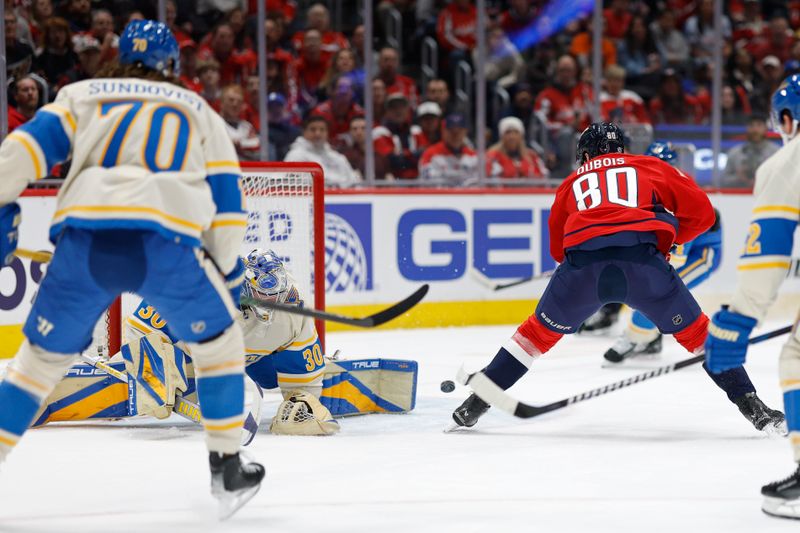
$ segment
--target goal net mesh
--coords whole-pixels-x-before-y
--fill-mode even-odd
[[[248,224],[245,237],[240,250],[243,257],[255,249],[273,250],[283,261],[296,282],[305,304],[313,308],[317,304],[315,286],[317,279],[314,260],[315,224],[320,224],[323,214],[315,214],[315,195],[322,195],[321,178],[315,179],[315,172],[303,169],[302,163],[295,168],[271,168],[268,163],[261,168],[243,167],[243,189],[246,196],[248,215]],[[90,355],[108,357],[113,356],[120,344],[127,342],[122,333],[124,321],[136,308],[142,299],[132,294],[123,294],[119,312],[110,311],[105,313],[95,326],[93,344],[84,352]],[[324,281],[324,273],[319,273],[319,280]]]

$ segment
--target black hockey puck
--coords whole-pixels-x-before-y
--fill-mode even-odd
[[[444,380],[446,381],[441,382],[440,387],[441,391],[446,393],[450,393],[454,391],[455,389],[455,385],[453,381],[449,380]]]

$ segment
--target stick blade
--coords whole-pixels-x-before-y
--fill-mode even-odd
[[[429,284],[424,284],[412,294],[405,299],[392,306],[372,315],[368,316],[361,320],[368,324],[364,327],[375,327],[390,321],[404,314],[422,300],[427,294],[429,290]]]

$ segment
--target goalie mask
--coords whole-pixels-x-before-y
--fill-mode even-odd
[[[256,299],[274,302],[292,304],[300,304],[299,295],[291,277],[286,270],[282,261],[273,251],[256,249],[249,253],[244,262],[246,269],[243,290],[245,296]],[[257,319],[266,324],[271,324],[273,317],[273,310],[264,307],[254,306],[247,306],[246,311],[252,313]]]

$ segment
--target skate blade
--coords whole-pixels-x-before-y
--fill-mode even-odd
[[[471,429],[465,426],[462,426],[454,422],[452,422],[442,430],[445,433],[452,433],[461,431],[469,429]]]
[[[788,436],[788,427],[785,420],[780,423],[776,425],[771,424],[767,424],[761,431],[770,437],[782,438]]]
[[[762,511],[766,514],[774,517],[785,518],[800,520],[800,499],[786,500],[779,498],[765,497],[762,506]]]
[[[258,485],[249,488],[234,492],[226,492],[213,494],[219,500],[218,519],[221,521],[227,520],[256,495],[260,489],[261,485],[260,482]]]

